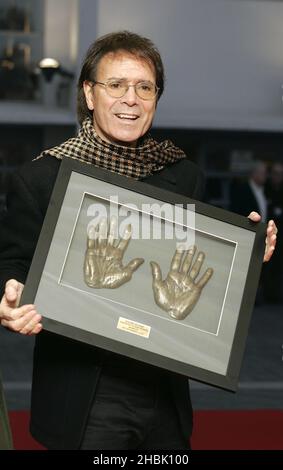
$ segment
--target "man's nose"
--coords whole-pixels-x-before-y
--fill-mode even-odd
[[[137,103],[137,95],[135,90],[135,86],[134,85],[130,85],[129,84],[128,89],[123,97],[123,101],[129,105],[132,106]]]

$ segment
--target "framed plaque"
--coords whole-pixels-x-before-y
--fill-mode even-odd
[[[231,390],[236,390],[251,314],[253,308],[263,257],[266,226],[243,217],[156,187],[66,158],[61,165],[20,304],[34,303],[43,317],[43,326],[47,330],[179,373],[200,381]]]

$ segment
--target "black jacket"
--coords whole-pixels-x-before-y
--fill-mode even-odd
[[[45,331],[36,336],[35,344],[31,412],[31,432],[35,438],[51,449],[75,449],[79,447],[103,363],[110,358],[112,364],[130,372],[138,370],[148,376],[155,376],[159,374],[160,369],[113,353],[107,353],[98,348]],[[7,280],[13,277],[24,284],[43,222],[53,187],[61,162],[54,157],[48,156],[24,165],[12,178],[10,191],[7,200],[7,212],[1,220],[0,241],[0,283],[2,294]],[[183,160],[145,179],[144,182],[196,199],[202,195],[203,177],[199,169],[189,160]],[[175,401],[185,437],[189,437],[192,427],[192,412],[187,378],[168,371],[166,379],[171,383]]]

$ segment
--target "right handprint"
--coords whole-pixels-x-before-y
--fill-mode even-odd
[[[162,276],[160,267],[157,262],[150,261],[152,271],[154,299],[158,306],[167,312],[173,318],[177,320],[181,320],[185,319],[195,306],[201,294],[203,288],[209,281],[213,274],[213,268],[208,268],[198,281],[196,279],[202,267],[205,256],[204,252],[199,252],[194,261],[194,257],[197,250],[196,246],[192,246],[187,250],[180,248],[176,250],[171,263],[170,270],[165,280],[162,280]]]

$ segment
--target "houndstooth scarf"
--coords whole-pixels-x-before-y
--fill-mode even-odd
[[[79,160],[116,173],[139,180],[161,170],[166,166],[187,157],[182,150],[174,146],[172,142],[168,140],[159,143],[149,136],[145,138],[142,144],[135,148],[128,147],[105,142],[97,134],[92,123],[90,118],[86,118],[83,123],[77,137],[71,138],[60,145],[44,151],[37,157],[37,159],[47,155],[51,155],[59,159],[67,157]]]

